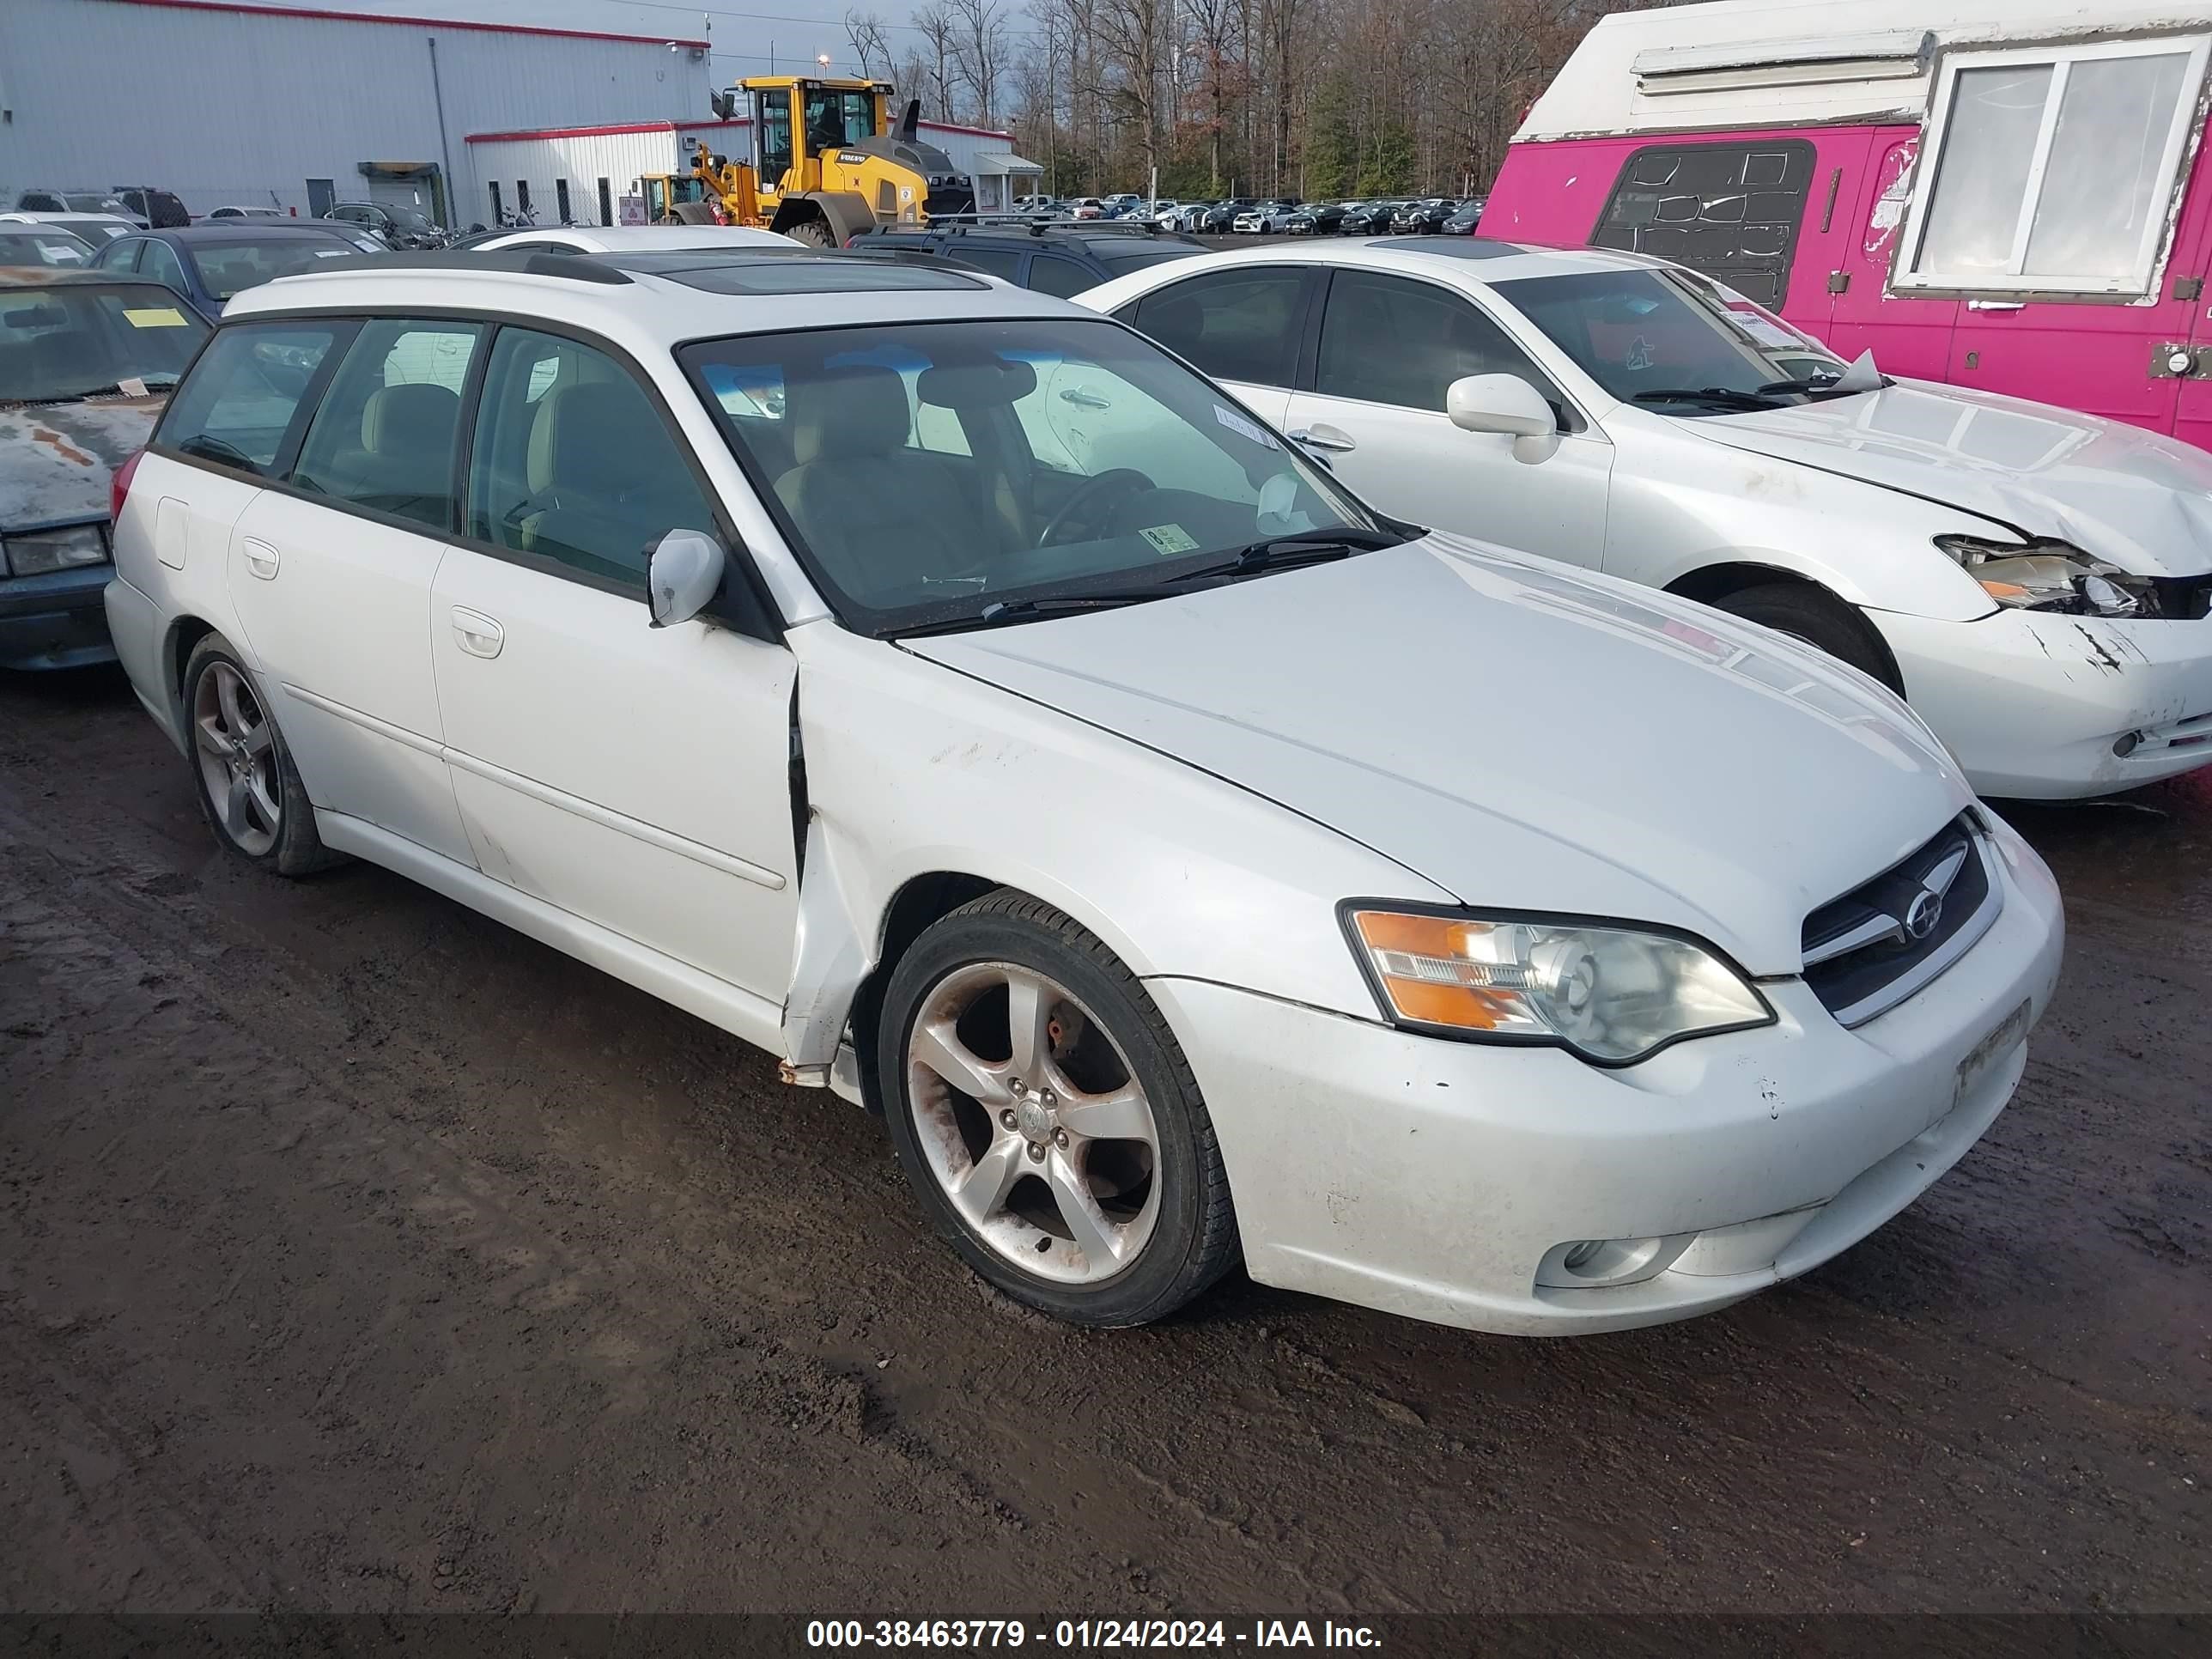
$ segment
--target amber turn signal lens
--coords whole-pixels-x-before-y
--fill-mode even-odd
[[[1493,1031],[1510,1016],[1510,1009],[1498,995],[1472,982],[1487,977],[1486,969],[1473,959],[1469,946],[1474,937],[1489,933],[1490,925],[1458,919],[1396,913],[1359,911],[1352,921],[1400,1018],[1423,1024]]]

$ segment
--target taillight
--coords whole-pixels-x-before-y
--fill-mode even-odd
[[[112,476],[110,497],[111,507],[111,523],[118,522],[133,477],[144,453],[143,449],[133,453]]]

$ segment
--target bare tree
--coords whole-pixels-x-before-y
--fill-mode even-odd
[[[893,78],[893,60],[886,23],[876,13],[858,13],[848,9],[843,18],[845,31],[859,74],[865,78],[889,80]]]
[[[921,37],[916,55],[924,73],[908,82],[909,95],[921,97],[925,114],[933,109],[937,119],[953,120],[952,88],[955,82],[959,27],[954,17],[943,3],[934,1],[912,13],[911,26]]]
[[[954,44],[954,63],[967,94],[970,115],[981,126],[993,126],[1000,112],[1000,86],[1007,51],[1008,27],[1003,0],[943,0],[957,31]]]

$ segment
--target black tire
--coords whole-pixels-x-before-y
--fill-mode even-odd
[[[1095,1328],[1128,1328],[1162,1319],[1205,1291],[1239,1260],[1239,1243],[1228,1182],[1217,1139],[1194,1075],[1164,1018],[1133,975],[1097,938],[1054,908],[1027,895],[1003,888],[964,905],[928,927],[901,958],[890,978],[878,1027],[878,1064],[887,1125],[907,1179],[938,1231],[976,1273],[1012,1299],[1069,1322]],[[1158,1204],[1148,1236],[1131,1261],[1104,1279],[1076,1286],[1023,1269],[988,1243],[957,1209],[921,1146],[907,1055],[914,1028],[934,992],[959,971],[992,963],[1013,964],[1055,980],[1101,1027],[1146,1097],[1157,1133],[1157,1152],[1148,1179],[1158,1183]]]
[[[276,720],[259,703],[260,694],[241,659],[219,635],[203,635],[188,657],[183,679],[183,704],[188,763],[197,799],[218,842],[233,855],[251,865],[290,878],[309,875],[344,861],[344,855],[331,851],[321,842],[314,823],[313,810]],[[265,847],[258,844],[260,835],[240,836],[226,821],[223,807],[214,799],[195,717],[204,684],[221,673],[234,674],[247,690],[270,734],[264,781],[277,808],[276,821]],[[255,825],[262,833],[270,830],[264,819]]]
[[[1712,601],[1716,608],[1792,636],[1866,674],[1900,695],[1903,691],[1894,665],[1869,625],[1851,607],[1819,588],[1795,583],[1772,583],[1741,589]]]
[[[791,240],[807,246],[829,250],[834,246],[834,240],[827,222],[817,217],[800,221],[788,227],[783,234]]]

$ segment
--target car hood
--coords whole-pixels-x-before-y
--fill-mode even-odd
[[[1777,410],[1683,421],[1711,441],[1954,506],[2033,537],[2057,537],[2136,574],[2191,576],[2212,572],[2212,453],[2140,428],[2036,403],[1923,383],[1900,382],[1878,391]]]
[[[0,529],[107,514],[110,483],[112,471],[147,442],[167,398],[164,394],[142,398],[28,405],[0,404]]]
[[[1216,775],[1365,844],[1474,906],[1595,914],[1685,927],[1711,939],[1757,975],[1798,970],[1803,915],[1905,856],[1972,800],[1966,784],[1917,720],[1869,681],[1766,630],[1652,591],[1439,534],[1393,549],[1127,608],[906,642],[913,652]]]

